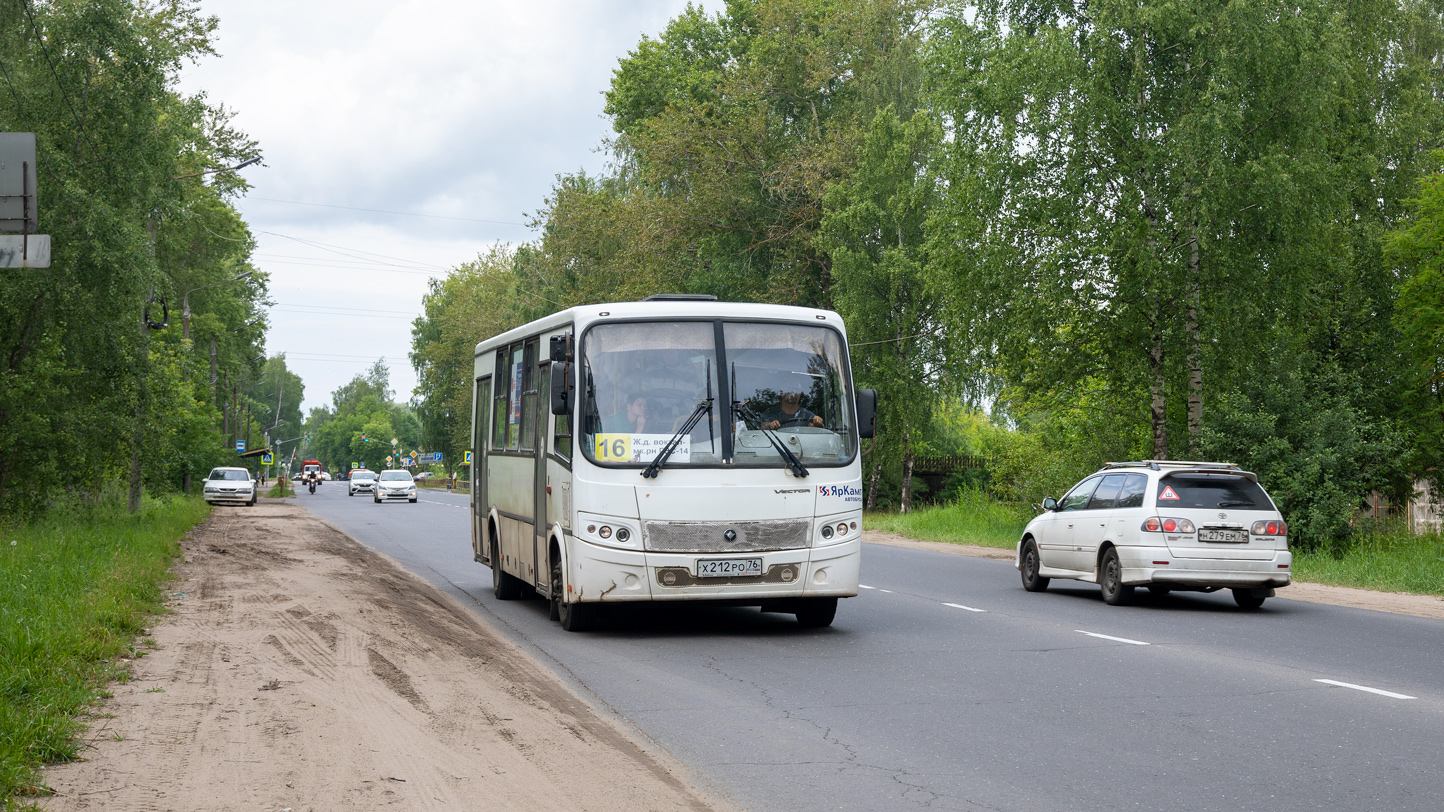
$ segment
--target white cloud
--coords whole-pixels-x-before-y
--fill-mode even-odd
[[[202,10],[219,18],[218,58],[209,58],[183,74],[182,91],[203,91],[236,112],[235,125],[260,142],[266,166],[243,169],[254,189],[239,207],[260,238],[256,266],[269,273],[275,301],[268,351],[287,352],[306,385],[304,408],[327,403],[331,392],[378,357],[386,356],[399,397],[408,398],[416,379],[405,356],[410,347],[410,318],[419,313],[428,275],[476,257],[497,241],[519,243],[532,235],[522,224],[539,209],[557,173],[601,170],[605,159],[594,151],[611,128],[602,115],[603,93],[619,60],[645,35],[656,36],[686,6],[685,0],[636,0],[487,2],[257,2],[253,0],[202,0]],[[462,218],[454,221],[276,202],[291,201]]]

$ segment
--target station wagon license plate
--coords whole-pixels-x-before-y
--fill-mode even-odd
[[[1228,543],[1248,543],[1248,532],[1244,530],[1222,529],[1200,529],[1199,534],[1200,541],[1205,542]]]
[[[758,576],[762,575],[762,558],[743,558],[741,559],[728,559],[698,560],[696,577],[717,577]]]

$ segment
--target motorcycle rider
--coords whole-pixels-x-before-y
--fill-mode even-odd
[[[308,472],[308,474],[306,479],[309,493],[313,495],[320,480],[319,474],[315,471]]]

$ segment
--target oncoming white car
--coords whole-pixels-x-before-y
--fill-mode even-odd
[[[380,474],[373,492],[373,500],[377,503],[384,501],[406,500],[414,504],[418,501],[416,485],[411,474],[406,470],[383,470]]]
[[[1028,523],[1017,546],[1016,566],[1027,591],[1042,592],[1054,577],[1098,583],[1108,605],[1129,603],[1136,586],[1146,585],[1151,592],[1231,590],[1237,605],[1256,610],[1277,588],[1291,584],[1291,554],[1287,548],[1287,524],[1254,475],[1230,464],[1163,461],[1112,463],[1077,484],[1061,500],[1045,499],[1044,512]]]
[[[365,469],[356,469],[351,472],[348,481],[348,496],[354,496],[359,493],[374,493],[376,485],[376,473]]]
[[[212,470],[203,483],[203,499],[212,505],[221,504],[244,504],[250,506],[256,505],[257,493],[255,483],[247,469],[235,467],[219,467]]]

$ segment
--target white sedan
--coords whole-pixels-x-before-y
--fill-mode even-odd
[[[212,470],[204,481],[203,490],[203,498],[210,504],[241,504],[252,506],[256,504],[258,494],[255,482],[247,469],[234,467],[219,467]]]
[[[418,500],[416,484],[411,474],[407,471],[398,469],[382,471],[377,482],[373,495],[374,502],[405,500],[415,504]]]

